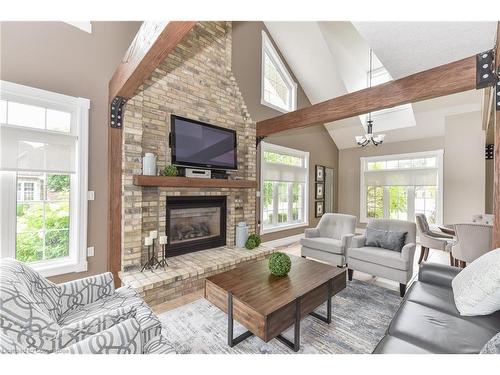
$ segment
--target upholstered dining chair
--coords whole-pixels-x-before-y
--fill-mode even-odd
[[[453,238],[452,236],[441,233],[435,232],[430,229],[427,219],[425,215],[420,213],[415,215],[415,219],[419,236],[421,248],[421,253],[418,262],[419,265],[424,259],[426,261],[428,257],[430,249],[434,249],[444,251],[449,253],[450,257],[450,265],[453,266],[455,262],[452,255],[451,250]]]
[[[476,214],[478,215],[473,215],[472,219],[472,223],[484,224],[489,225],[493,225],[494,223],[494,215],[490,214]]]
[[[461,224],[455,224],[454,227],[456,235],[456,241],[452,247],[452,252],[453,256],[456,260],[456,266],[465,267],[467,263],[470,263],[492,249],[492,234],[493,226],[489,225],[472,223],[465,223]]]

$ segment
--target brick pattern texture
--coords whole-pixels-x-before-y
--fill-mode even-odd
[[[255,232],[256,218],[255,202],[256,189],[143,188],[133,185],[133,175],[142,173],[142,157],[147,151],[156,154],[159,170],[170,163],[170,150],[168,146],[168,136],[170,132],[170,115],[174,114],[236,130],[238,143],[238,170],[231,172],[231,178],[238,177],[256,181],[256,150],[255,145],[256,125],[251,119],[231,69],[231,37],[232,31],[230,22],[200,22],[163,62],[158,67],[139,89],[134,97],[126,103],[123,127],[122,224],[122,270],[126,271],[140,266],[145,260],[147,250],[142,244],[149,231],[157,229],[161,233],[165,233],[166,196],[227,195],[227,245],[234,245],[235,224],[240,221],[246,221],[251,232]]]

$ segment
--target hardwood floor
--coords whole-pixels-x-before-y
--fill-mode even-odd
[[[196,300],[204,297],[204,291],[201,290],[152,307],[153,310],[157,315],[165,312],[195,301]],[[399,283],[389,280],[376,277],[357,271],[354,274],[354,279],[360,280],[371,284],[376,285],[399,292]],[[449,264],[449,254],[442,251],[431,249],[427,261],[429,262],[445,264]],[[300,243],[296,243],[289,246],[280,248],[277,250],[294,255],[300,256]],[[420,246],[418,246],[415,252],[414,267],[414,279],[416,278],[418,271],[418,258],[420,254]],[[413,280],[407,285],[410,286]]]

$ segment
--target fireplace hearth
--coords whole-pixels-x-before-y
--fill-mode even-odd
[[[211,248],[219,247],[226,245],[226,196],[183,196],[181,197],[167,197],[166,208],[166,232],[168,239],[166,255],[170,257]]]

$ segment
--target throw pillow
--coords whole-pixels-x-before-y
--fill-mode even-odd
[[[500,354],[500,333],[498,333],[486,343],[484,347],[481,349],[480,354]]]
[[[486,315],[490,314],[500,309],[500,248],[488,252],[471,263],[458,274],[452,281],[452,287],[456,306],[461,315],[467,316]]]
[[[401,252],[402,249],[405,243],[407,232],[402,232],[390,231],[378,229],[367,227],[365,235],[366,239],[365,245],[367,246],[378,247],[390,250]]]

